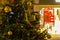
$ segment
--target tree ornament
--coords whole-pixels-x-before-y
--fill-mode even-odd
[[[23,26],[20,27],[23,28]]]
[[[11,12],[9,13],[13,15],[14,13],[15,12]]]
[[[8,34],[9,36],[12,35],[12,31],[8,31]]]
[[[11,7],[7,6],[4,8],[5,13],[6,12],[11,12],[12,11]]]

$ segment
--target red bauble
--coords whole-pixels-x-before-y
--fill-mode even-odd
[[[12,35],[12,31],[8,31],[8,35]]]

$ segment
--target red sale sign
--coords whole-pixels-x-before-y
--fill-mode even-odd
[[[44,11],[44,22],[54,22],[54,17],[53,12],[53,8],[45,8]]]

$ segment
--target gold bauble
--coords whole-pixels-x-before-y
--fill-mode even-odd
[[[7,6],[4,8],[5,13],[6,12],[11,12],[12,11],[11,7]]]
[[[12,35],[12,31],[8,31],[8,35]]]
[[[23,26],[20,27],[23,28]]]

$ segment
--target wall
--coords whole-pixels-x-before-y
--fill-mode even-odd
[[[34,11],[39,12],[41,8],[51,7],[54,8],[60,8],[60,5],[34,5],[34,8],[33,6]]]

